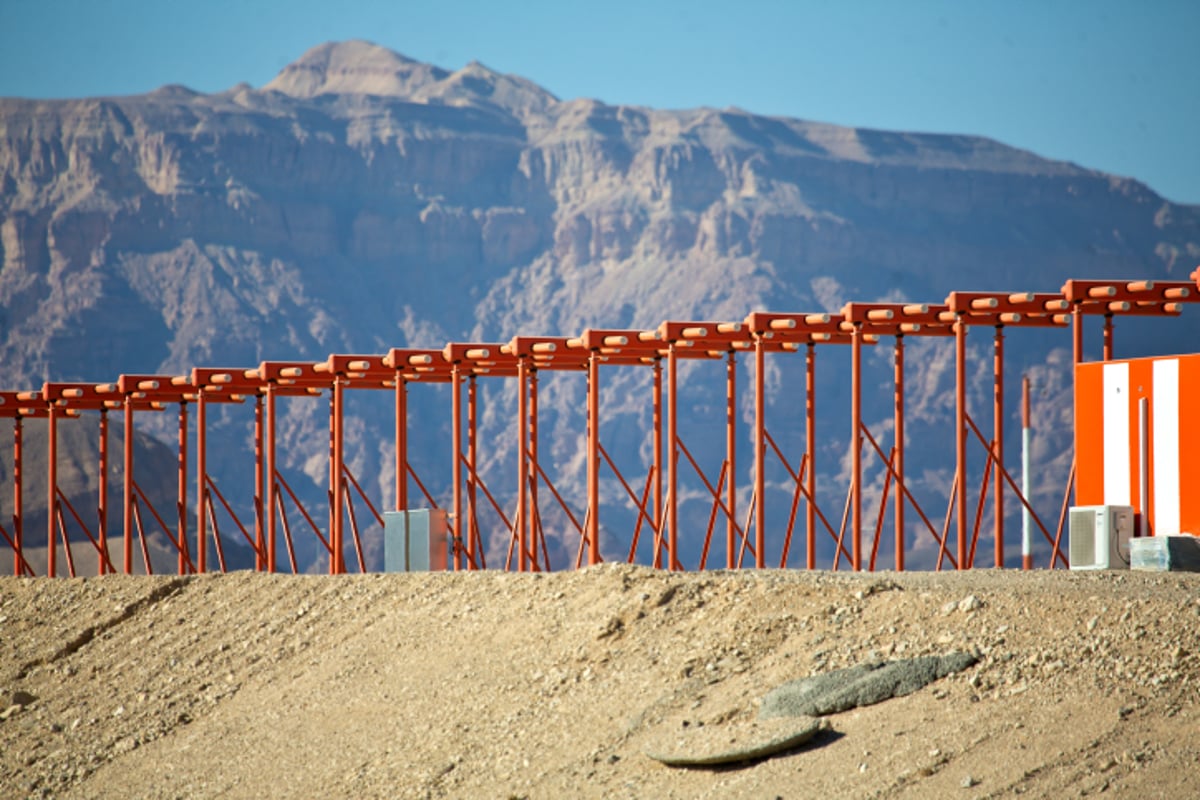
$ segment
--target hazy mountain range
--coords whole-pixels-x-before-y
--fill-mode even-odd
[[[242,84],[213,95],[169,85],[147,95],[58,101],[0,99],[0,354],[7,388],[35,388],[45,380],[109,381],[121,373],[186,373],[193,365],[252,366],[263,360],[323,360],[330,352],[384,352],[392,346],[441,347],[447,340],[506,341],[515,333],[573,335],[588,327],[654,327],[663,319],[740,320],[751,310],[836,311],[848,300],[904,299],[939,303],[952,290],[1056,291],[1068,277],[1185,278],[1200,260],[1200,207],[1172,204],[1141,184],[976,137],[887,132],[757,115],[736,109],[662,110],[557,98],[530,81],[473,63],[453,72],[356,40],[316,46],[261,89]],[[1010,387],[1028,370],[1040,388],[1039,487],[1047,515],[1055,515],[1070,439],[1066,335],[1013,332],[1009,335]],[[954,370],[945,344],[926,341],[911,346],[910,470],[939,516],[953,466],[946,444]],[[568,494],[581,498],[584,384],[570,376],[544,381],[542,457]],[[823,347],[818,399],[825,512],[836,518],[846,489],[839,476],[847,446],[845,352]],[[615,370],[604,378],[607,440],[635,475],[649,459],[648,373]],[[361,399],[349,426],[353,469],[374,492],[389,498],[392,480],[389,398]],[[685,371],[688,396],[681,433],[706,464],[719,464],[724,448],[722,371],[698,365]],[[413,459],[433,489],[444,498],[449,481],[448,395],[444,389],[413,394]],[[284,467],[309,476],[308,498],[324,498],[325,405],[292,403],[288,412]],[[484,383],[482,454],[487,473],[502,491],[514,482],[513,386]],[[772,431],[797,456],[802,446],[800,359],[770,366]],[[1185,349],[1198,328],[1193,313],[1181,320],[1118,327],[1118,355]],[[250,473],[245,410],[220,415],[214,427],[227,443],[211,455],[223,485],[237,487]],[[868,415],[885,435],[891,407],[890,345],[870,357]],[[990,359],[980,357],[971,402],[988,418]],[[607,536],[614,555],[629,532],[615,512]],[[169,442],[174,420],[166,417],[144,423]],[[708,505],[689,503],[687,519],[703,526]],[[93,479],[84,469],[70,492],[83,497]],[[775,519],[786,515],[787,495],[777,492]]]

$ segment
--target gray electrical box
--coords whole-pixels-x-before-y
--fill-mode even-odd
[[[448,566],[448,529],[446,511],[439,509],[411,509],[402,511],[384,512],[384,572],[445,571]]]

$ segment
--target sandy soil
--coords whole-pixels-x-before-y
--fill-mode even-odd
[[[466,574],[305,577],[238,574],[192,578],[0,579],[0,797],[687,797],[1066,797],[1097,793],[1133,797],[1200,797],[1200,574],[996,572],[849,575],[795,572],[667,574],[643,568],[615,565],[553,575]],[[738,726],[753,717],[763,694],[786,681],[877,658],[891,658],[974,650],[980,663],[908,696],[827,717],[829,729],[787,754],[735,768],[677,769],[654,762],[644,751],[703,726]]]

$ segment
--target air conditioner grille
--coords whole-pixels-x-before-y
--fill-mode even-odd
[[[1096,521],[1097,515],[1094,509],[1071,509],[1069,520],[1069,561],[1072,566],[1085,566],[1097,564],[1096,542]]]

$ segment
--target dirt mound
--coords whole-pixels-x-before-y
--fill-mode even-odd
[[[605,566],[552,575],[466,574],[304,577],[237,574],[191,578],[0,579],[0,797],[725,797],[1078,795],[1107,789],[1140,796],[1199,797],[1200,575],[974,572],[967,574],[850,575],[790,572],[668,574],[637,567]],[[655,762],[644,753],[678,727],[747,725],[770,690],[796,679],[868,662],[954,652],[976,653],[979,663],[903,697],[827,717],[829,727],[805,745],[745,766],[678,770]]]

